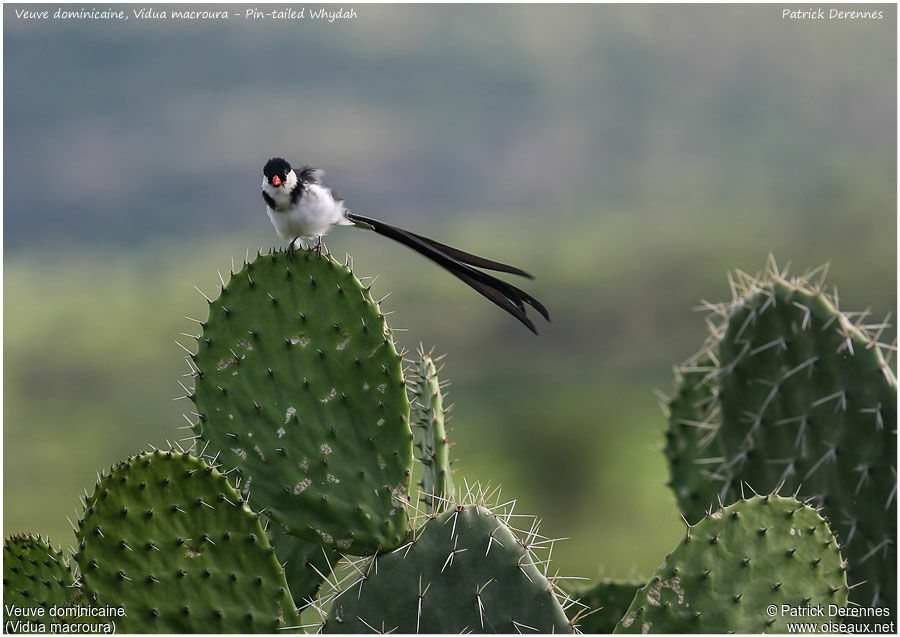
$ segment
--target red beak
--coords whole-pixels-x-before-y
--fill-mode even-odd
[[[281,178],[277,175],[273,175],[272,180],[272,184],[277,187],[277,186],[281,186],[282,182]]]

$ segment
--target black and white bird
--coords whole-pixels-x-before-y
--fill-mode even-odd
[[[272,158],[263,167],[262,196],[266,203],[268,215],[277,233],[281,238],[290,242],[288,250],[292,252],[303,238],[310,239],[321,238],[335,226],[353,226],[374,231],[381,235],[392,239],[416,251],[445,269],[520,321],[537,335],[537,330],[527,315],[525,306],[529,305],[549,321],[549,312],[540,302],[522,290],[476,268],[519,275],[531,279],[535,278],[521,269],[474,255],[380,221],[350,212],[339,197],[322,181],[323,171],[306,165],[295,171],[287,161],[281,158]]]

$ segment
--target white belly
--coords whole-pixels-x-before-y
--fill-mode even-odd
[[[314,238],[327,234],[334,225],[353,225],[345,216],[345,209],[342,202],[334,200],[327,188],[317,184],[309,184],[305,194],[300,200],[299,205],[287,210],[274,210],[267,208],[268,215],[279,236],[285,240],[291,240],[297,237]]]

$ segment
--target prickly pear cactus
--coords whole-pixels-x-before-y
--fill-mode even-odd
[[[452,497],[454,489],[449,454],[450,445],[448,441],[445,423],[447,412],[443,404],[444,397],[439,379],[435,359],[420,347],[419,358],[407,380],[412,397],[411,424],[414,434],[414,455],[422,466],[421,487],[422,498],[428,513],[440,511],[445,503]]]
[[[53,548],[46,539],[30,534],[21,534],[7,538],[4,544],[3,567],[3,598],[6,620],[10,622],[4,632],[12,628],[11,632],[40,632],[34,627],[18,630],[12,625],[19,619],[46,626],[59,621],[50,616],[50,607],[64,607],[76,592],[72,568],[61,551]],[[14,614],[13,607],[20,609],[45,609],[39,617],[31,613],[18,616]]]
[[[409,406],[401,370],[401,361],[377,303],[348,268],[337,263],[330,255],[304,250],[290,256],[282,251],[260,256],[233,275],[210,306],[193,360],[196,366],[194,400],[199,417],[195,427],[198,444],[225,466],[239,469],[242,492],[293,536],[358,556],[398,546],[407,533],[406,508],[412,453]]]
[[[615,632],[636,633],[727,633],[787,632],[787,622],[798,619],[781,613],[782,605],[794,608],[833,604],[846,606],[848,591],[844,565],[838,545],[827,524],[813,509],[793,499],[770,495],[743,500],[716,512],[688,529],[685,537],[645,586],[639,590]],[[804,617],[800,621],[818,623],[830,621],[826,618]]]
[[[710,488],[726,503],[739,499],[743,483],[760,492],[781,488],[812,500],[830,519],[845,548],[853,601],[865,606],[895,606],[896,596],[896,382],[876,338],[884,326],[871,327],[879,332],[872,335],[863,315],[853,316],[838,310],[836,297],[825,292],[812,276],[788,278],[770,261],[768,272],[760,280],[740,273],[734,281],[735,300],[715,309],[724,321],[715,327],[705,355],[719,364],[715,373],[707,375],[693,391],[697,397],[706,392],[717,397],[718,409],[705,411],[698,419],[702,427],[716,435],[704,449],[687,445],[678,472],[671,462],[674,489],[688,521],[696,520],[717,499],[709,497]]]
[[[152,452],[124,460],[101,478],[88,501],[77,534],[79,549],[77,556],[86,598],[96,605],[124,607],[126,615],[117,619],[117,630],[127,632],[245,632],[276,632],[300,624],[283,573],[256,515],[252,513],[224,476],[197,458],[178,452]]]
[[[353,568],[357,574],[336,596],[324,626],[325,633],[357,633],[394,631],[401,633],[454,633],[573,632],[558,598],[558,589],[546,577],[529,548],[529,542],[540,543],[535,530],[522,540],[507,525],[507,520],[479,504],[452,507],[424,523],[408,543],[390,553],[361,561]]]
[[[719,348],[722,373],[719,380],[723,417],[720,439],[738,480],[753,477],[754,488],[771,489],[783,482],[786,489],[814,499],[837,526],[842,536],[853,582],[867,581],[853,596],[861,603],[881,605],[896,598],[896,391],[896,382],[876,342],[836,309],[831,298],[796,282],[776,278],[746,297],[733,312]]]
[[[611,634],[618,623],[622,619],[638,591],[644,584],[632,581],[619,581],[604,579],[585,587],[571,591],[571,595],[578,600],[579,604],[571,606],[568,612],[574,625],[582,634]]]
[[[720,485],[716,472],[724,461],[721,443],[718,437],[719,405],[713,380],[718,370],[710,356],[702,356],[688,361],[676,369],[676,391],[664,407],[668,417],[668,423],[664,451],[670,470],[669,486],[673,489],[681,511],[689,521],[701,519],[717,501]]]

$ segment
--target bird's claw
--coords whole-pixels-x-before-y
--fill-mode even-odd
[[[296,250],[296,243],[300,237],[296,237],[291,240],[288,247],[286,251],[287,257],[292,260]]]

